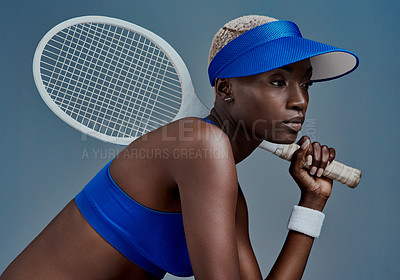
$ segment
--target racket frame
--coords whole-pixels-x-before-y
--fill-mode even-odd
[[[102,16],[83,16],[81,17],[73,18],[60,23],[55,26],[45,34],[39,43],[34,54],[33,65],[33,75],[36,86],[42,98],[48,107],[59,117],[72,127],[85,134],[103,141],[121,145],[127,145],[138,137],[117,137],[104,134],[84,125],[70,116],[59,107],[50,96],[42,80],[40,66],[42,54],[47,44],[58,32],[75,25],[88,23],[105,24],[123,28],[140,35],[146,38],[156,45],[167,57],[176,70],[180,83],[182,91],[182,100],[180,108],[178,112],[175,116],[172,121],[180,119],[184,117],[193,116],[201,117],[206,115],[210,112],[195,93],[189,72],[185,64],[182,59],[174,49],[163,39],[154,33],[137,25],[123,20]]]

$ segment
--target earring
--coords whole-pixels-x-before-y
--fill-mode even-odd
[[[227,97],[223,99],[225,100],[223,101],[229,102],[233,101],[233,98],[231,97]]]

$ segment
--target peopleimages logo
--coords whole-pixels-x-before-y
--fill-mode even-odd
[[[165,148],[156,148],[124,149],[119,146],[116,148],[84,148],[82,155],[82,159],[112,159],[118,155],[130,158],[141,159],[168,159],[172,158],[177,159],[205,159],[210,158],[219,159],[228,156],[228,152],[215,149],[177,148],[173,150],[169,150]],[[283,121],[268,121],[260,119],[252,123],[250,129],[246,126],[245,122],[241,120],[233,125],[227,120],[221,125],[221,129],[227,134],[231,135],[232,141],[239,137],[243,140],[252,141],[261,141],[264,139],[271,139],[275,142],[286,141],[280,136],[283,129],[281,125]],[[164,126],[159,128],[161,135],[161,141],[166,142],[183,142],[213,139],[214,142],[223,139],[224,135],[221,131],[213,129],[208,129],[204,130],[204,127],[192,124],[199,121],[194,119],[184,119],[178,122],[178,126]],[[309,136],[312,142],[317,140],[317,119],[306,119],[302,126],[302,130],[298,133],[298,138],[304,135]],[[141,135],[141,141],[148,141],[149,134]],[[87,136],[82,133],[82,141],[87,142]],[[264,127],[272,127],[272,131],[267,131]],[[202,129],[201,133],[196,133],[196,129]]]

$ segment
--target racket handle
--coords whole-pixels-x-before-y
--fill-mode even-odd
[[[348,166],[336,161],[332,161],[325,169],[323,175],[324,176],[333,180],[335,180],[351,188],[355,188],[359,184],[361,177],[361,171],[357,169]],[[285,145],[283,144],[276,144],[263,141],[259,147],[264,149],[283,159],[290,161],[294,152],[301,147],[296,144]],[[303,164],[305,168],[310,169],[305,160],[304,160]]]

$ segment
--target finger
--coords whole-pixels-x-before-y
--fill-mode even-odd
[[[313,145],[309,145],[309,147],[306,153],[305,157],[307,165],[311,168],[313,160]]]
[[[293,174],[298,174],[298,171],[303,168],[303,160],[307,151],[308,151],[308,148],[311,144],[311,140],[307,137],[303,137],[297,142],[300,146],[300,148],[292,155],[291,164],[289,170],[293,177]]]
[[[336,152],[334,148],[329,148],[329,154],[328,165],[334,160],[336,156]]]
[[[321,161],[319,167],[317,171],[317,177],[321,177],[328,163],[329,157],[329,148],[325,145],[324,144],[321,148]]]
[[[312,143],[311,142],[311,139],[307,136],[302,136],[298,142],[297,143],[300,147],[301,148],[303,144],[307,141],[308,141],[308,144]],[[307,157],[310,153],[309,149],[310,148],[306,149],[306,155],[305,153],[304,157],[306,160],[307,162]],[[308,164],[311,165],[311,162]],[[311,159],[312,161],[312,156]],[[312,145],[309,145],[310,146]],[[312,147],[311,148],[312,150]]]
[[[301,148],[302,144],[308,140],[310,144],[311,142],[311,141],[309,137],[307,136],[302,136],[297,143]]]
[[[313,149],[312,158],[312,162],[310,170],[310,175],[315,175],[319,167],[321,160],[321,147],[320,143],[316,142],[312,143],[312,151]]]

